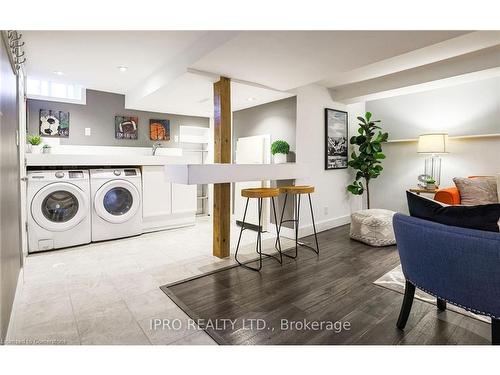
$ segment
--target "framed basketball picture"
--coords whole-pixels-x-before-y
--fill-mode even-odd
[[[170,140],[170,124],[169,120],[160,120],[150,119],[149,130],[150,136],[150,140],[161,141],[166,141]]]
[[[115,116],[115,139],[127,139],[134,140],[138,139],[138,117],[119,116]]]
[[[325,170],[338,169],[344,169],[348,167],[348,112],[336,110],[335,109],[325,108]]]

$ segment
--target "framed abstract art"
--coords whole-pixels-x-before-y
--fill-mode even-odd
[[[150,136],[150,140],[161,141],[166,141],[170,140],[170,124],[169,120],[160,120],[150,119],[149,130]]]

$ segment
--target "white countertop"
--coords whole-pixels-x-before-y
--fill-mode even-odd
[[[26,165],[29,166],[143,166],[164,165],[174,163],[179,163],[182,156],[162,155],[157,155],[119,154],[95,154],[91,155],[81,154],[26,154]]]
[[[182,164],[173,164],[165,165],[166,179],[171,182],[190,185],[195,184],[202,184],[223,183],[249,181],[283,180],[303,178],[308,177],[308,169],[305,164],[295,163],[285,163],[283,164]]]

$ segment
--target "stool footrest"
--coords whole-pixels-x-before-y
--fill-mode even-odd
[[[248,229],[256,231],[262,231],[262,226],[259,227],[258,225],[250,223],[248,223],[237,220],[236,222],[238,226],[239,226],[244,230]]]
[[[283,223],[289,222],[293,222],[295,223],[299,221],[296,219],[286,219],[288,220],[284,220],[280,221],[281,225]]]
[[[242,195],[247,197],[243,218],[242,220],[238,222],[241,226],[238,242],[236,247],[235,258],[236,262],[241,266],[250,270],[256,271],[260,271],[263,265],[262,258],[264,256],[273,258],[282,265],[283,261],[276,212],[274,197],[278,195],[279,189],[263,188],[261,189],[246,189],[242,190]],[[272,203],[272,208],[276,229],[277,236],[276,240],[278,245],[278,252],[279,258],[273,255],[262,252],[262,212],[263,198],[270,198]],[[238,260],[238,253],[242,234],[245,229],[253,229],[257,231],[257,236],[256,251],[259,256],[257,260],[259,263],[259,267],[252,267],[246,264],[256,261],[253,260],[243,263]],[[249,201],[250,198],[258,198],[258,225],[252,224],[245,222]]]

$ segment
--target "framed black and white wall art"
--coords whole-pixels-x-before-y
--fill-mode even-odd
[[[335,109],[325,108],[325,170],[338,169],[344,169],[348,167],[348,112],[336,110]]]
[[[56,110],[50,110],[40,109],[39,114],[39,136],[52,137],[69,138],[69,112],[60,111]]]

